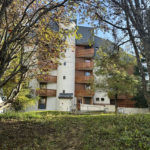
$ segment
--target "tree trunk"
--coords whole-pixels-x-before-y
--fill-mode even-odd
[[[115,94],[115,111],[117,114],[118,105],[117,104],[117,100],[118,94]]]
[[[148,111],[150,114],[150,102],[149,101],[147,102],[148,106]]]

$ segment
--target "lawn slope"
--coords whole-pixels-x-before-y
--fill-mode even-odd
[[[14,150],[63,150],[150,150],[150,114],[125,115],[104,114],[96,115],[71,115],[67,113],[63,113],[47,111],[48,112],[40,112],[20,113],[16,113],[0,114],[0,150]]]

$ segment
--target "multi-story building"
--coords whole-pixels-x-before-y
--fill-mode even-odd
[[[114,105],[114,100],[107,97],[105,93],[95,93],[90,89],[89,80],[93,78],[93,70],[94,64],[93,59],[96,54],[96,50],[99,49],[100,44],[102,43],[102,39],[96,36],[94,38],[91,34],[91,29],[93,28],[79,26],[78,33],[82,34],[82,38],[80,40],[76,40],[74,36],[67,38],[69,45],[65,52],[65,58],[59,61],[63,64],[58,66],[56,65],[51,66],[52,70],[50,75],[38,74],[37,79],[31,80],[30,85],[33,89],[40,88],[40,90],[36,90],[36,94],[40,96],[41,100],[37,101],[35,105],[27,109],[27,111],[34,110],[34,111],[39,110],[52,110],[69,111],[74,108],[80,110],[80,106],[82,105],[88,106],[92,106],[96,109],[104,109],[104,107],[110,105]],[[62,27],[65,29],[70,29],[76,27],[75,23],[71,22],[69,27]],[[118,104],[125,104],[125,97],[120,97]],[[88,44],[91,37],[94,41],[94,45],[90,46]],[[134,104],[134,102],[128,100],[128,104]],[[96,105],[102,107],[94,107]]]

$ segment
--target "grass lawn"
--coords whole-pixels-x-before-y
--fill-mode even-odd
[[[43,112],[17,113],[0,114],[0,150],[48,150],[150,150],[150,114],[123,115],[108,114],[86,115],[72,115],[68,113],[64,112],[48,111]]]

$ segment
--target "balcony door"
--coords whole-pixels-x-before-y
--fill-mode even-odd
[[[84,98],[85,100],[85,104],[91,104],[91,97],[86,97]]]
[[[47,83],[40,83],[40,89],[47,89]]]
[[[82,103],[82,99],[77,99],[77,110],[80,110],[80,104]]]
[[[47,99],[46,97],[41,97],[39,101],[39,105],[38,108],[41,109],[46,109],[46,105]]]

